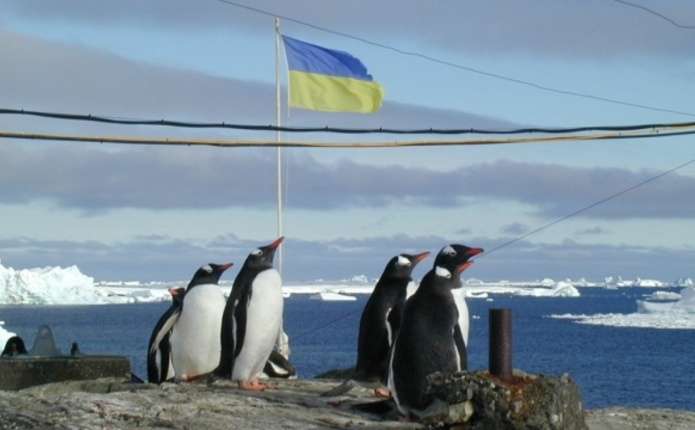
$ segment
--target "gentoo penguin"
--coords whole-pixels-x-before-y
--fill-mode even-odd
[[[168,380],[174,377],[174,370],[171,360],[171,354],[170,335],[174,324],[178,318],[183,300],[185,288],[172,288],[168,290],[172,299],[172,304],[159,319],[151,335],[148,346],[147,362],[148,380],[151,383],[160,383]]]
[[[171,330],[170,338],[171,352],[171,359],[176,379],[184,381],[191,381],[211,372],[216,368],[220,355],[220,348],[219,339],[225,303],[225,297],[218,283],[221,276],[233,263],[221,264],[208,264],[201,267],[197,270],[187,287],[177,316],[169,317],[176,319]]]
[[[370,297],[363,311],[360,322],[358,340],[358,353],[354,379],[358,380],[386,382],[386,375],[388,364],[388,352],[399,329],[402,310],[406,297],[406,288],[412,280],[411,275],[412,271],[417,264],[429,255],[428,251],[415,255],[401,254],[392,258],[387,264]]]
[[[467,352],[470,322],[469,313],[465,298],[465,294],[459,277],[455,277],[456,285],[451,291],[458,313],[458,328],[456,332],[456,340],[461,362],[461,369],[467,369]],[[455,244],[451,244],[444,247],[438,254],[434,263],[434,267],[443,267],[453,273],[460,264],[468,264],[463,270],[469,267],[472,263],[469,259],[483,252],[483,248],[470,248],[463,245]]]
[[[277,248],[283,242],[283,236],[268,245],[258,248],[250,253],[235,280],[223,313],[221,336],[221,353],[216,375],[238,381],[240,388],[257,391],[265,389],[266,385],[259,382],[258,378],[270,356],[281,329],[283,306],[281,275],[273,267],[273,259]]]
[[[426,377],[435,372],[450,372],[462,370],[462,360],[459,353],[462,343],[462,336],[460,332],[458,310],[450,290],[461,287],[460,274],[473,263],[467,260],[483,250],[457,245],[450,250],[445,248],[447,267],[437,265],[425,275],[418,289],[405,304],[400,331],[393,345],[389,359],[388,385],[399,412],[406,415],[412,412],[416,413],[427,407],[432,400],[425,395]]]
[[[377,282],[362,312],[358,334],[357,361],[352,378],[345,381],[338,386],[322,394],[322,396],[330,397],[342,395],[348,392],[355,386],[356,382],[376,382],[375,395],[386,398],[389,394],[378,385],[386,383],[389,351],[399,329],[403,306],[406,300],[406,289],[412,281],[411,275],[414,268],[419,262],[428,256],[430,252],[424,252],[416,255],[402,254],[395,256],[389,260],[381,276]]]

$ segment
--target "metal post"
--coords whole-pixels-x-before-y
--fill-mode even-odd
[[[490,341],[489,346],[489,369],[491,374],[503,380],[508,381],[512,379],[512,314],[510,309],[490,309],[489,314]]]

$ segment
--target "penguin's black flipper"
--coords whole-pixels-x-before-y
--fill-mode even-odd
[[[457,323],[454,329],[454,338],[455,346],[458,351],[460,363],[460,370],[467,370],[467,351],[465,343],[463,339],[461,330],[459,324]]]

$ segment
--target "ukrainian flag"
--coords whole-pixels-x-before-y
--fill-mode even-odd
[[[382,104],[384,92],[382,87],[374,80],[360,60],[345,52],[329,49],[292,38],[283,36],[289,71],[289,106],[321,111],[370,113],[378,111]]]

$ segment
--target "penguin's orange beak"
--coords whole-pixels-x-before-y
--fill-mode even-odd
[[[471,248],[466,252],[466,256],[470,257],[468,258],[475,256],[484,252],[484,249],[480,248]]]
[[[234,263],[232,262],[231,262],[224,264],[220,265],[222,272],[226,271],[228,269],[233,266]]]
[[[425,259],[431,253],[428,251],[426,251],[419,254],[414,255],[413,261],[415,265],[416,264]]]
[[[274,250],[278,248],[280,244],[284,241],[284,236],[281,236],[270,244],[271,245],[268,245],[269,248]]]

